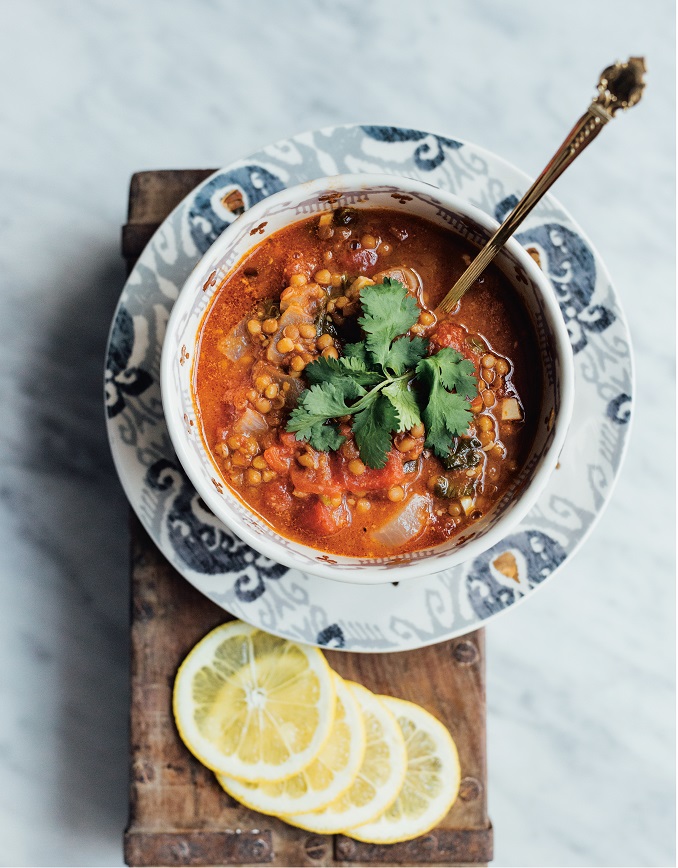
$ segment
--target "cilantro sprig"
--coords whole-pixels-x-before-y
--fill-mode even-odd
[[[340,359],[320,358],[306,366],[305,375],[310,387],[303,392],[288,421],[287,430],[319,451],[337,450],[345,440],[338,430],[336,420],[346,416],[352,416],[351,426],[361,458],[367,466],[376,469],[384,468],[394,432],[402,432],[424,421],[427,445],[441,458],[448,454],[454,438],[467,430],[472,418],[468,402],[477,394],[473,364],[450,347],[428,356],[428,341],[420,337],[408,338],[406,334],[419,318],[420,308],[402,283],[386,278],[382,284],[363,287],[360,296],[363,314],[358,320],[365,337],[364,341],[346,345]]]

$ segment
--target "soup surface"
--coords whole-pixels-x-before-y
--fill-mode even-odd
[[[458,236],[425,220],[390,210],[342,208],[295,223],[264,240],[222,283],[204,317],[194,374],[194,398],[205,443],[226,483],[281,534],[325,552],[354,557],[384,557],[431,547],[467,530],[499,500],[526,459],[534,435],[541,385],[540,362],[530,321],[508,279],[492,265],[463,298],[455,313],[438,321],[432,311],[478,251]],[[399,291],[416,300],[415,321],[406,332],[427,359],[449,347],[448,357],[468,361],[474,388],[458,399],[466,402],[465,428],[449,438],[449,449],[433,446],[428,426],[432,405],[412,371],[400,377],[421,413],[405,428],[394,415],[383,462],[373,459],[369,441],[359,450],[351,414],[330,420],[332,447],[316,448],[292,430],[291,413],[305,399],[314,360],[343,358],[367,338],[359,322],[370,286],[372,293]],[[383,387],[368,383],[362,392]]]

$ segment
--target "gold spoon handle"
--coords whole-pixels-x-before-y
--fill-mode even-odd
[[[526,217],[561,174],[594,139],[619,110],[626,109],[640,101],[644,85],[642,77],[646,69],[644,58],[631,57],[627,63],[618,63],[606,69],[601,75],[598,87],[599,94],[578,121],[542,172],[518,203],[457,281],[439,305],[435,312],[450,313]]]

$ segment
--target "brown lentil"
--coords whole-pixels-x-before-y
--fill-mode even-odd
[[[314,324],[308,323],[301,323],[298,328],[299,333],[303,339],[309,340],[307,339],[315,338],[316,334],[316,328]]]
[[[388,489],[387,498],[392,502],[401,502],[404,498],[405,493],[403,487],[399,485],[395,485]]]
[[[359,459],[353,459],[348,464],[348,469],[350,473],[356,476],[360,476],[365,472],[366,468],[365,464]]]
[[[406,453],[412,450],[416,444],[415,440],[410,437],[404,437],[400,442],[396,444],[397,450],[402,453]]]

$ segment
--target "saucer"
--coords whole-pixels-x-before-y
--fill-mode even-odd
[[[501,221],[531,182],[525,175],[495,155],[468,142],[399,127],[349,125],[305,133],[277,143],[219,170],[194,189],[164,221],[141,255],[124,288],[114,317],[107,351],[105,397],[109,437],[116,468],[130,503],[153,540],[180,574],[226,611],[271,633],[313,644],[361,652],[395,651],[421,647],[471,631],[530,595],[567,562],[590,532],[609,499],[622,462],[629,433],[633,371],[628,331],[618,299],[601,259],[574,220],[551,196],[543,199],[516,236],[545,270],[555,289],[572,344],[575,366],[575,405],[570,430],[557,468],[535,507],[513,533],[485,553],[452,569],[393,585],[351,586],[286,568],[258,554],[233,535],[209,511],[182,470],[171,447],[160,399],[159,372],[161,350],[169,313],[183,283],[203,253],[244,208],[283,188],[324,175],[372,171],[413,177],[452,192]]]

